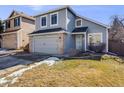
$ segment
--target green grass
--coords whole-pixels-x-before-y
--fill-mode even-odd
[[[19,86],[36,87],[40,86],[55,87],[62,87],[71,86],[84,87],[88,86],[91,87],[102,86],[100,87],[109,86],[124,86],[124,64],[121,64],[111,59],[107,59],[109,60],[103,60],[99,61],[93,60],[67,60],[60,62],[59,62],[54,65],[49,67],[50,66],[45,65],[45,64],[35,68],[29,71],[25,72],[23,76],[19,78],[17,82],[12,85],[8,85],[11,86]]]

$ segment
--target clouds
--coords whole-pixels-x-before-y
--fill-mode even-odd
[[[42,5],[32,5],[28,6],[28,7],[35,11],[41,11],[41,8],[42,10],[44,6]]]

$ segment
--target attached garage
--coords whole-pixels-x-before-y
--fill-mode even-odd
[[[43,53],[48,54],[63,54],[63,34],[53,34],[51,35],[42,35],[34,36],[30,37],[30,43],[31,45],[30,44],[31,50],[31,52]]]
[[[17,47],[17,33],[14,33],[10,34],[4,34],[3,33],[2,38],[3,42],[2,40],[2,46],[3,48],[12,49],[16,49]]]

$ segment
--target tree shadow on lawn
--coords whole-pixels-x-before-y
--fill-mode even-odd
[[[91,53],[87,52],[85,53],[81,53],[75,56],[69,57],[64,58],[64,60],[71,60],[76,59],[89,60],[95,60],[101,62],[101,60],[110,60],[108,59],[115,60],[117,62],[121,63],[120,64],[124,63],[124,57],[123,56],[113,55],[109,53]]]
[[[75,56],[63,58],[66,60],[77,59],[81,59],[84,60],[82,59],[89,60],[95,60],[100,61],[102,57],[104,54],[102,53],[81,53]]]

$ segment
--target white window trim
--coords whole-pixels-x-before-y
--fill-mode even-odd
[[[51,13],[50,16],[50,26],[58,26],[58,18],[59,20],[58,12],[54,13]],[[57,14],[57,24],[51,24],[51,16],[55,14]]]
[[[40,19],[40,27],[43,28],[47,27],[47,15],[43,15],[45,16],[41,16]],[[46,17],[46,26],[42,26],[41,18],[42,19],[44,17]]]
[[[88,36],[88,46],[89,44],[89,36],[92,35],[101,35],[101,41],[99,42],[103,43],[103,34],[101,33],[89,33]]]
[[[82,27],[82,19],[76,19],[75,22],[75,27]],[[81,25],[79,26],[77,26],[77,21],[78,21],[81,20]]]

